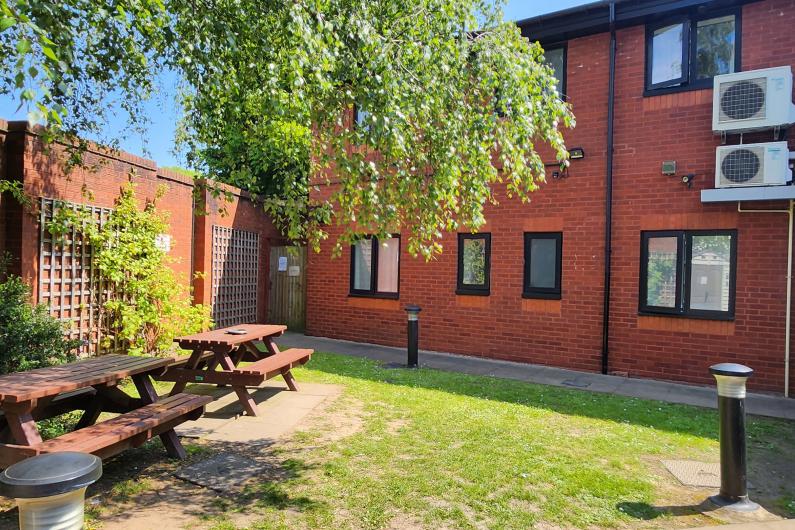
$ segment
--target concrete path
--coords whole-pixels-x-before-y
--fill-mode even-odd
[[[422,366],[442,370],[512,379],[529,382],[653,400],[712,408],[716,408],[717,401],[715,388],[652,380],[612,376],[539,365],[519,363],[436,352],[420,351],[420,362]],[[406,363],[406,349],[333,339],[307,336],[302,334],[287,332],[278,342],[294,347],[311,348],[319,352],[330,352],[372,359],[385,362]],[[759,394],[749,394],[746,404],[746,410],[750,414],[795,420],[795,399]]]
[[[782,520],[780,521],[756,522],[725,525],[718,527],[727,530],[795,530],[795,520]],[[715,530],[716,526],[711,526],[707,527],[702,527],[691,529],[692,530]]]
[[[299,392],[286,391],[284,382],[279,378],[268,381],[257,389],[248,389],[252,397],[258,405],[260,415],[255,417],[245,416],[235,393],[228,387],[219,388],[211,385],[194,385],[189,388],[189,392],[214,396],[215,400],[206,406],[205,413],[199,420],[184,423],[175,429],[178,435],[183,437],[203,439],[214,442],[228,442],[259,445],[267,445],[301,425],[305,417],[327,400],[334,400],[341,392],[341,387],[334,385],[303,383],[298,380]]]

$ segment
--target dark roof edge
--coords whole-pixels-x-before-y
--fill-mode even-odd
[[[516,22],[525,37],[545,43],[557,42],[608,31],[610,22],[610,0],[597,1],[559,11],[520,20]],[[647,21],[697,9],[716,10],[739,6],[759,0],[615,0],[616,27],[620,28],[643,23]]]

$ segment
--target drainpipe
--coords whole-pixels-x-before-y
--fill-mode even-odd
[[[741,206],[741,202],[738,201],[738,212],[743,213],[788,213],[788,240],[786,296],[785,325],[785,343],[784,396],[789,398],[790,360],[791,325],[792,288],[793,248],[793,220],[795,209],[795,201],[790,200],[789,205],[787,210],[773,210],[759,209],[743,210]]]
[[[605,219],[605,252],[604,275],[603,322],[601,360],[601,372],[607,375],[609,366],[609,323],[611,280],[612,208],[614,124],[614,104],[616,48],[615,13],[615,1],[610,1],[609,8],[610,40],[609,63],[608,112],[606,158],[606,196]]]

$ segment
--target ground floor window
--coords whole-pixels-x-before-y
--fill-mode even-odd
[[[561,299],[562,239],[562,232],[550,232],[548,233],[524,233],[524,268],[523,297],[530,298]]]
[[[396,236],[381,241],[374,237],[369,237],[359,241],[352,246],[350,284],[350,293],[353,295],[398,298],[399,279],[400,239]]]
[[[640,308],[640,313],[666,314],[721,319],[733,319],[734,311],[737,230],[710,230],[706,231],[665,231],[641,232]]]
[[[491,235],[487,233],[479,233],[477,234],[458,234],[458,262],[457,285],[456,294],[488,295],[490,290],[490,251]]]

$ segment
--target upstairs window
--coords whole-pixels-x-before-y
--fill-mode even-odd
[[[356,129],[360,130],[365,131],[369,130],[370,124],[369,122],[371,114],[367,111],[363,110],[357,106],[354,106],[354,124]]]
[[[488,232],[478,234],[458,234],[458,257],[457,294],[488,295],[490,291],[490,248],[491,236]]]
[[[740,20],[739,12],[717,16],[682,18],[646,27],[646,90],[670,89],[703,88],[711,87],[713,76],[740,71],[739,30]]]
[[[350,284],[350,291],[351,295],[397,298],[399,287],[399,275],[400,241],[399,237],[394,237],[381,241],[374,237],[370,237],[359,241],[352,246]]]
[[[562,240],[562,233],[557,232],[549,233],[524,233],[524,267],[523,298],[561,299]]]
[[[735,230],[643,232],[641,236],[640,312],[644,314],[666,314],[718,319],[732,319],[734,314],[736,254],[736,243],[737,235]]]
[[[557,91],[561,98],[565,98],[566,90],[566,66],[567,50],[565,45],[556,45],[547,47],[544,52],[545,62],[553,69],[555,77],[558,81],[557,86]]]

